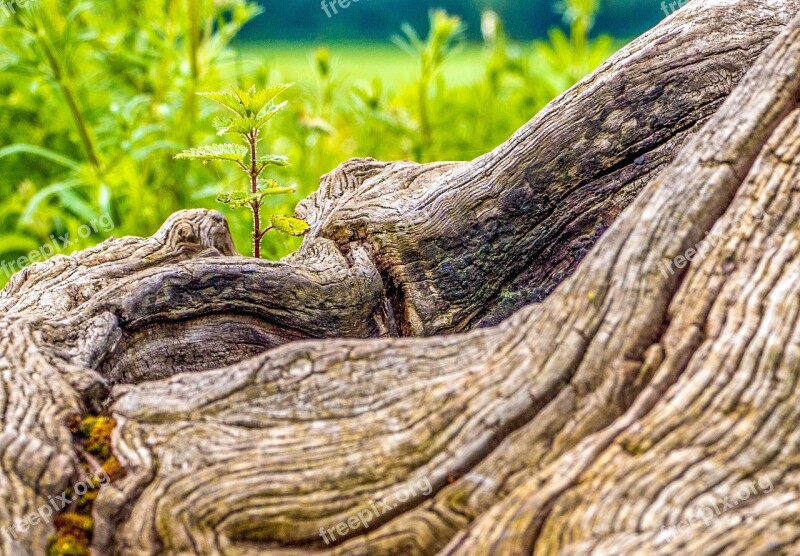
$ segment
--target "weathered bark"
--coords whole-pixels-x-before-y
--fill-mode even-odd
[[[799,399],[800,299],[800,20],[794,0],[693,3],[635,42],[552,104],[500,148],[470,163],[418,164],[355,160],[334,171],[298,210],[312,223],[312,232],[296,254],[277,264],[237,257],[223,218],[206,210],[177,213],[151,238],[113,239],[92,250],[40,264],[19,274],[0,295],[0,416],[0,530],[28,514],[75,482],[80,463],[65,423],[66,416],[108,409],[118,422],[111,445],[129,474],[102,489],[93,509],[96,554],[305,554],[316,551],[343,554],[654,554],[790,554],[800,547]],[[772,485],[702,525],[681,529],[675,539],[661,529],[691,517],[694,508],[725,498],[756,477]],[[1,532],[4,554],[43,553],[52,530],[46,523],[14,538]],[[381,501],[390,508],[327,545],[319,534]],[[688,265],[673,262],[707,237],[714,238]],[[425,481],[431,488],[398,503],[397,493]]]

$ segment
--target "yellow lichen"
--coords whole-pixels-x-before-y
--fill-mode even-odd
[[[51,539],[48,549],[48,556],[90,556],[89,545],[81,539],[77,539],[73,537],[65,535],[59,535],[58,537]]]
[[[112,456],[102,464],[102,468],[109,478],[111,482],[115,481],[124,477],[126,473],[124,469],[116,457]]]
[[[83,420],[78,430],[78,434],[81,438],[85,450],[99,459],[104,460],[108,459],[111,455],[110,442],[110,437],[116,425],[115,420],[111,418],[102,416],[88,417]]]
[[[55,517],[54,524],[57,533],[50,541],[48,548],[48,556],[89,556],[93,530],[92,507],[98,495],[102,483],[96,472],[85,463],[84,470],[87,476],[93,476],[92,483],[94,488],[84,494],[63,513]],[[105,416],[88,416],[83,418],[76,415],[67,418],[67,425],[74,436],[77,444],[86,452],[99,460],[103,471],[108,476],[108,481],[112,482],[125,476],[125,470],[113,455],[111,448],[111,435],[116,425],[115,419]],[[66,495],[72,499],[72,492],[68,491]]]
[[[67,512],[57,516],[55,520],[55,525],[57,532],[57,536],[51,539],[48,551],[48,556],[82,556],[90,554],[89,548],[93,529],[93,520],[88,516],[73,512]]]

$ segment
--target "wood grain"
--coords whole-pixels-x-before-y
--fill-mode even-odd
[[[46,523],[13,537],[2,531],[80,479],[80,461],[65,423],[68,416],[108,410],[118,422],[111,443],[128,476],[102,488],[93,509],[95,554],[794,554],[800,545],[798,396],[800,285],[800,19],[796,1],[741,0],[690,4],[626,48],[538,115],[504,145],[471,163],[348,162],[323,178],[320,190],[298,208],[313,226],[300,251],[280,263],[239,258],[220,214],[201,210],[176,213],[153,237],[112,239],[96,248],[25,269],[0,294],[0,540],[3,554],[43,554],[53,528]],[[726,501],[728,507],[712,516],[703,510]],[[370,525],[350,519],[370,510]]]

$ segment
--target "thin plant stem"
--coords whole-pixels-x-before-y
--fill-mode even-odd
[[[46,35],[44,29],[39,28],[36,33],[37,41],[40,45],[51,68],[53,75],[61,90],[75,124],[89,162],[96,169],[100,169],[99,157],[82,110],[74,90],[64,69]]]
[[[248,170],[251,182],[251,193],[256,194],[258,191],[258,179],[259,171],[257,165],[257,149],[258,131],[256,130],[247,136],[250,148],[251,164]],[[250,206],[253,213],[253,232],[254,258],[261,258],[260,248],[263,235],[260,230],[261,225],[260,220],[260,203],[257,201],[253,201]]]

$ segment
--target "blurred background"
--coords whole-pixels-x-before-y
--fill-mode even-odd
[[[392,160],[471,160],[500,144],[544,106],[665,15],[656,0],[440,0],[365,0],[343,4],[313,0],[194,0],[132,1],[3,0],[0,7],[0,258],[0,286],[8,280],[9,270],[27,264],[35,251],[65,254],[100,242],[109,236],[151,235],[172,211],[194,207],[217,208],[228,216],[240,252],[250,255],[250,213],[230,210],[215,201],[217,192],[246,187],[238,168],[173,159],[182,149],[218,141],[211,123],[220,110],[196,92],[293,82],[295,86],[284,94],[290,105],[268,126],[262,142],[263,150],[291,157],[292,167],[277,168],[268,177],[298,186],[295,194],[272,198],[266,212],[291,214],[296,203],[317,188],[320,176],[352,156]],[[281,258],[299,245],[298,238],[267,234],[263,249],[268,258]],[[64,248],[57,239],[67,234],[71,243]],[[86,225],[112,221],[114,226]]]
[[[267,18],[261,17],[246,25],[240,36],[245,40],[281,40],[307,42],[330,42],[355,41],[384,42],[406,22],[421,30],[426,27],[430,8],[438,8],[460,16],[467,27],[466,35],[469,40],[479,42],[483,39],[480,28],[481,15],[488,10],[496,12],[504,20],[509,36],[517,40],[528,41],[544,37],[551,28],[562,24],[566,5],[552,0],[441,0],[437,2],[414,0],[362,0],[353,3],[346,9],[337,8],[345,17],[328,16],[321,7],[320,0],[260,0],[260,4],[271,16]],[[605,0],[600,2],[579,2],[573,4],[587,9],[597,5],[594,33],[605,33],[618,37],[635,37],[654,25],[665,15],[661,9],[659,0]]]

